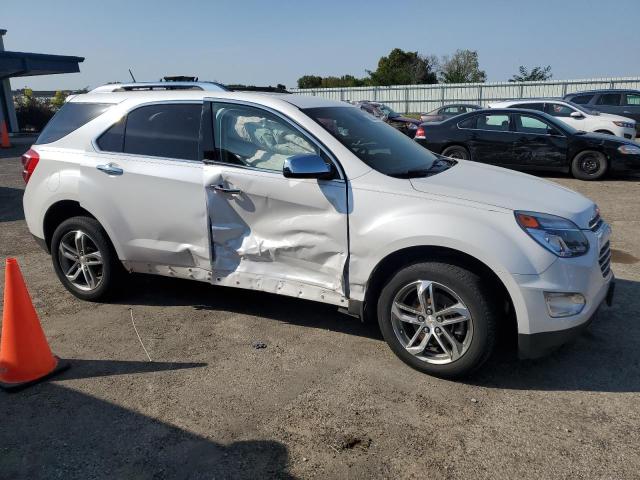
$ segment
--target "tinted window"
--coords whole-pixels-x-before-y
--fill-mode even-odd
[[[640,94],[630,93],[631,94],[626,94],[626,105],[636,106],[640,106]]]
[[[106,111],[112,104],[66,102],[48,123],[34,144],[43,144],[55,142],[94,119]]]
[[[571,98],[571,102],[578,104],[587,104],[590,102],[594,95],[590,94],[592,95],[579,95]]]
[[[295,155],[320,153],[318,149],[296,129],[280,118],[265,111],[257,108],[234,104],[214,103],[214,134],[217,151],[217,157],[221,162],[281,172],[285,159]],[[375,118],[365,113],[360,113],[368,118]]]
[[[601,94],[597,101],[598,106],[599,105],[608,105],[615,106],[620,105],[621,94]]]
[[[326,130],[368,166],[384,174],[391,175],[405,175],[417,170],[427,170],[432,167],[436,159],[435,155],[402,133],[387,124],[356,109],[349,107],[322,107],[302,110]]]
[[[509,108],[520,108],[524,109],[535,110],[544,111],[544,104],[542,103],[524,103],[520,104],[513,105]]]
[[[515,115],[515,121],[516,131],[521,133],[544,134],[548,134],[555,133],[555,129],[540,119],[535,117],[524,115]]]
[[[451,106],[444,109],[443,108],[443,113],[452,114],[454,114],[463,113],[464,111],[462,107],[455,106]]]
[[[115,152],[122,152],[124,143],[124,134],[125,118],[123,118],[102,134],[97,141],[98,146],[102,151]]]
[[[482,114],[477,117],[477,128],[480,129],[486,130],[505,131],[509,131],[509,116],[505,114]]]
[[[461,128],[474,129],[476,126],[477,116],[473,116],[459,123],[458,126]]]
[[[152,156],[193,160],[197,160],[198,154],[199,129],[202,104],[161,104],[142,107],[128,113],[125,130],[124,152],[128,153]]]
[[[569,117],[575,110],[568,106],[562,104],[556,103],[548,103],[546,113],[555,117]]]

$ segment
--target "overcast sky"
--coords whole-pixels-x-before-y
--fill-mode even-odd
[[[283,83],[292,88],[303,74],[364,76],[366,69],[375,69],[378,59],[395,47],[427,54],[446,55],[458,49],[476,49],[488,81],[504,81],[516,72],[519,65],[550,65],[555,79],[640,75],[640,0],[595,1],[591,0],[453,0],[436,2],[413,0],[362,1],[222,0],[215,1],[175,0],[103,0],[1,0],[0,27],[9,30],[4,39],[6,50],[84,56],[81,73],[12,79],[12,88],[54,89],[92,87],[111,81],[129,81],[128,68],[132,69],[138,80],[157,80],[166,74],[197,75],[202,80],[261,85]]]

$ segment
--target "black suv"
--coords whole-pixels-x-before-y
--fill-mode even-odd
[[[636,120],[636,127],[637,135],[640,135],[640,90],[622,89],[604,89],[571,93],[564,96],[564,100],[578,104],[597,111],[619,115]]]

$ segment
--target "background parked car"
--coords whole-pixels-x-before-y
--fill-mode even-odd
[[[421,122],[420,120],[413,118],[404,116],[394,111],[388,106],[382,103],[365,101],[357,101],[352,103],[363,110],[378,118],[392,126],[411,138],[414,138],[417,129]]]
[[[597,111],[620,115],[633,119],[636,123],[636,137],[640,136],[640,90],[610,89],[604,89],[602,90],[597,90],[577,92],[565,95],[564,99]]]
[[[481,105],[469,104],[453,104],[451,105],[445,105],[430,112],[421,114],[421,118],[422,122],[439,122],[458,115],[481,109]]]
[[[551,116],[539,111],[522,109],[488,109],[457,116],[441,123],[427,124],[423,138],[416,141],[430,150],[451,158],[466,159],[517,169],[556,170],[570,172],[577,178],[584,180],[600,179],[609,171],[640,170],[640,146],[631,141],[613,136],[579,131]]]
[[[542,111],[579,130],[614,135],[628,139],[634,139],[636,135],[636,122],[632,119],[613,114],[603,113],[566,101],[552,98],[525,99],[520,99],[497,102],[488,106],[492,108],[521,108]]]

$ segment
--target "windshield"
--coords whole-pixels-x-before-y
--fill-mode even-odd
[[[431,170],[438,159],[435,155],[396,129],[376,118],[356,108],[350,107],[325,107],[306,109],[302,111],[315,121],[366,164],[377,171],[390,176],[399,176],[403,177],[424,175],[426,171]]]

